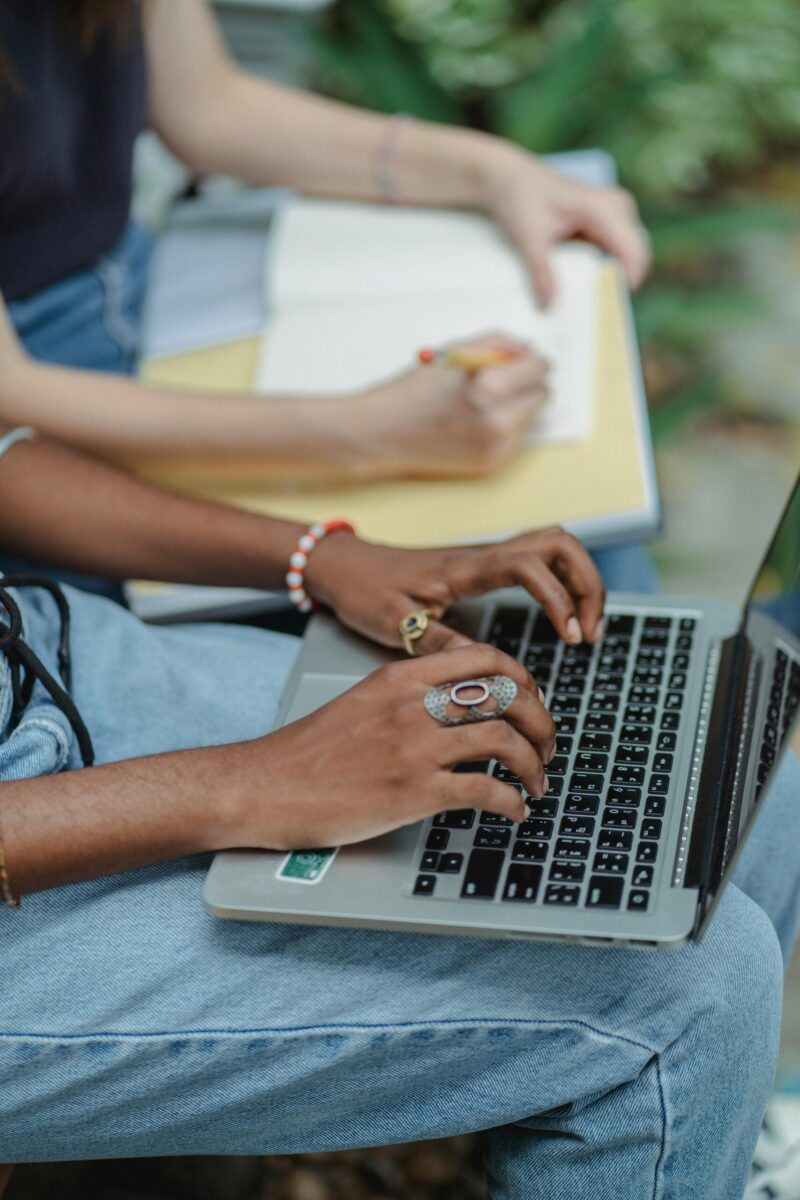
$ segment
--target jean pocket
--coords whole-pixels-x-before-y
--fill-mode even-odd
[[[8,782],[57,773],[66,767],[69,757],[73,733],[60,711],[46,702],[30,706],[18,724],[0,745],[0,781]]]

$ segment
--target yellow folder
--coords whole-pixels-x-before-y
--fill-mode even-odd
[[[322,487],[289,487],[193,486],[192,490],[257,511],[304,522],[341,517],[351,519],[364,537],[403,546],[430,546],[495,538],[535,526],[563,524],[592,545],[655,534],[661,520],[645,402],[628,298],[616,267],[610,263],[602,267],[598,281],[593,435],[588,441],[528,447],[494,477],[476,480],[405,481]],[[144,379],[157,384],[198,390],[245,391],[252,387],[259,347],[257,338],[149,362],[144,367]],[[166,469],[144,469],[149,476],[176,487],[180,481]]]

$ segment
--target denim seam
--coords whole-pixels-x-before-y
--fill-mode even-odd
[[[25,715],[20,723],[14,731],[28,730],[32,727],[38,727],[50,733],[55,739],[60,747],[59,758],[66,762],[70,749],[70,739],[63,728],[57,722],[39,714],[34,715]]]
[[[658,1093],[662,1119],[662,1130],[660,1151],[656,1163],[654,1177],[653,1200],[658,1200],[659,1195],[663,1193],[661,1186],[663,1179],[663,1169],[667,1154],[667,1141],[668,1123],[666,1097],[663,1083],[660,1054],[655,1055],[655,1065]]]
[[[588,1022],[577,1020],[555,1020],[535,1021],[520,1019],[497,1022],[485,1020],[456,1020],[431,1023],[407,1022],[353,1025],[334,1023],[324,1025],[294,1027],[287,1029],[264,1027],[234,1030],[224,1029],[184,1030],[152,1032],[136,1031],[69,1034],[0,1031],[0,1042],[16,1040],[67,1042],[116,1041],[201,1040],[211,1037],[233,1040],[257,1036],[292,1037],[303,1035],[324,1035],[331,1032],[359,1034],[417,1030],[422,1031],[460,1029],[486,1029],[507,1028],[534,1029],[549,1027],[581,1029],[606,1040],[620,1042],[647,1052],[650,1056],[658,1058],[658,1051],[646,1043],[622,1034],[601,1029]]]

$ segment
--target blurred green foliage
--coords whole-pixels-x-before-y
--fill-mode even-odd
[[[637,299],[636,314],[645,354],[656,432],[667,434],[689,416],[712,409],[722,399],[704,357],[709,341],[763,315],[763,307],[747,290],[736,271],[736,246],[752,231],[785,231],[798,228],[798,201],[768,182],[771,163],[800,153],[800,2],[794,0],[537,0],[339,0],[315,43],[318,81],[325,90],[368,107],[478,126],[512,139],[537,153],[597,145],[614,155],[622,181],[637,193],[652,237],[659,271]]]

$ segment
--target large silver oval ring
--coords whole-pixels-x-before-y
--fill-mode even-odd
[[[475,679],[464,680],[433,687],[424,696],[424,706],[429,715],[444,725],[452,726],[500,718],[508,710],[517,695],[517,683],[503,674]]]

